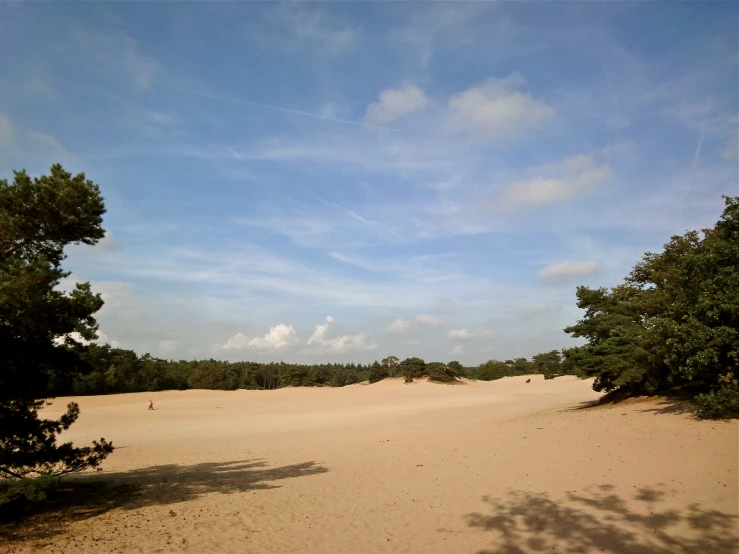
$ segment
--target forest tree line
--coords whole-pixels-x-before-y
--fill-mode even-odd
[[[81,362],[80,371],[72,374],[67,373],[51,380],[50,396],[89,395],[188,389],[234,390],[238,389],[265,390],[287,387],[316,386],[340,387],[366,381],[374,383],[388,377],[404,377],[406,382],[425,377],[438,382],[450,382],[460,378],[488,381],[504,377],[531,374],[542,374],[549,378],[576,372],[558,350],[534,355],[530,361],[525,358],[503,361],[491,360],[479,365],[466,367],[459,362],[426,362],[418,356],[400,360],[393,355],[369,364],[346,363],[300,364],[280,362],[263,363],[246,361],[234,362],[214,360],[170,360],[153,357],[149,353],[139,356],[132,350],[113,348],[109,345],[91,344],[76,352]]]

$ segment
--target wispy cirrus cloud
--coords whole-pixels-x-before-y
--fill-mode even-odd
[[[104,72],[113,77],[119,74],[126,75],[131,86],[136,90],[141,91],[148,89],[152,84],[161,68],[160,63],[152,57],[142,53],[136,40],[122,32],[109,32],[95,31],[80,27],[74,27],[71,32],[78,48],[84,50],[86,55],[91,55],[97,62],[100,71]]]
[[[282,30],[296,45],[300,43],[317,46],[322,53],[332,56],[344,53],[352,49],[356,45],[361,33],[360,26],[351,24],[339,17],[317,7],[306,5],[291,4],[293,5],[280,4],[276,9],[269,9],[264,12],[268,20],[274,23],[277,28]]]

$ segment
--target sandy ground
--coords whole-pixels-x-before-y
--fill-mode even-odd
[[[637,400],[610,406],[581,409],[598,397],[588,382],[565,376],[549,382],[535,375],[528,385],[525,377],[450,386],[422,382],[405,386],[399,379],[342,388],[288,389],[273,391],[182,391],[78,398],[83,415],[65,437],[83,443],[104,435],[118,447],[100,473],[74,479],[134,484],[137,490],[80,515],[62,520],[45,536],[0,544],[0,549],[13,552],[364,553],[635,553],[654,554],[738,552],[738,422],[700,422],[663,400]],[[49,412],[58,412],[68,399],[56,399]],[[147,410],[149,399],[154,400],[155,411]]]

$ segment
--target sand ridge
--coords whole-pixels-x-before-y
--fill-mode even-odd
[[[81,479],[137,485],[138,491],[89,516],[69,519],[53,535],[6,543],[13,552],[405,552],[409,553],[574,552],[650,553],[735,552],[737,545],[737,460],[739,453],[737,422],[700,422],[663,400],[650,400],[582,410],[600,396],[591,390],[591,382],[569,377],[546,381],[540,376],[510,378],[450,386],[423,382],[405,385],[399,379],[341,388],[291,388],[272,391],[177,391],[78,398],[83,416],[63,438],[84,442],[104,435],[120,448],[105,462],[104,471]],[[48,413],[57,413],[69,399],[55,399]],[[155,411],[147,411],[148,400],[154,400]]]

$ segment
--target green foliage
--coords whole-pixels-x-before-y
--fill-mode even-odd
[[[497,360],[490,360],[479,366],[476,371],[476,377],[478,380],[487,381],[495,380],[504,377],[513,375],[513,369],[507,364]]]
[[[93,315],[103,304],[101,297],[92,293],[89,283],[78,283],[73,291],[67,293],[57,289],[61,279],[70,275],[60,267],[65,257],[64,248],[71,244],[95,244],[105,235],[101,225],[105,207],[98,186],[80,174],[73,176],[55,164],[48,176],[32,179],[23,171],[15,172],[13,183],[0,179],[0,473],[13,477],[41,474],[57,475],[97,466],[113,449],[104,439],[86,448],[75,448],[69,443],[57,446],[56,435],[70,426],[80,416],[77,404],[70,404],[66,413],[58,420],[41,420],[37,412],[54,389],[68,389],[76,376],[89,369],[77,355],[83,346],[71,337],[73,332],[86,341],[96,338],[97,325]],[[58,344],[56,340],[61,337],[65,344]]]
[[[330,387],[342,387],[348,384],[347,381],[347,375],[343,372],[334,372],[329,383]]]
[[[407,383],[410,376],[410,379],[423,377],[426,373],[426,365],[423,359],[415,357],[407,358],[399,363],[399,369],[402,375],[406,378]]]
[[[733,371],[729,371],[728,373],[720,377],[718,387],[707,393],[698,394],[694,399],[694,413],[701,418],[708,418],[713,419],[739,417],[739,379],[736,378]]]
[[[734,386],[721,388],[707,393],[698,394],[694,399],[694,413],[701,418],[711,419],[734,418],[739,417],[739,387]]]
[[[464,368],[460,362],[456,361],[450,361],[447,365],[447,367],[451,370],[459,377],[465,376],[464,375]]]
[[[47,491],[53,490],[59,487],[61,479],[53,475],[43,474],[38,477],[21,479],[14,478],[7,479],[0,483],[0,505],[10,502],[20,498],[24,498],[31,502],[36,502],[44,500],[47,496]]]
[[[399,359],[395,356],[391,356],[384,358],[381,362],[382,367],[386,370],[387,376],[391,377],[395,377],[398,375],[399,367]]]
[[[375,361],[371,366],[368,375],[368,380],[370,384],[377,382],[389,376],[388,366],[377,361]],[[386,358],[383,362],[385,362]]]
[[[24,172],[16,172],[12,183],[0,179],[0,349],[3,369],[0,373],[0,400],[21,398],[32,399],[46,396],[51,380],[63,380],[80,369],[77,355],[54,344],[53,339],[76,331],[83,339],[94,339],[97,328],[93,315],[103,304],[101,297],[92,293],[89,283],[78,284],[70,294],[56,289],[61,279],[70,275],[61,268],[64,247],[69,244],[94,244],[105,235],[100,225],[105,208],[97,186],[80,174],[74,177],[55,164],[49,176],[32,179]],[[77,342],[67,338],[70,345],[78,346]]]
[[[81,471],[87,468],[96,467],[113,451],[112,445],[103,439],[96,441],[90,447],[74,447],[71,442],[57,445],[57,435],[71,426],[79,417],[79,406],[75,403],[69,403],[67,410],[58,420],[40,419],[37,411],[45,404],[45,400],[11,400],[0,403],[0,476],[20,478],[37,475],[59,475]]]
[[[212,360],[202,361],[198,363],[188,381],[189,387],[197,389],[226,390],[234,390],[238,388],[239,378],[239,374],[228,364]]]
[[[541,353],[533,356],[530,364],[534,374],[535,373],[544,375],[545,379],[551,379],[562,374],[563,373],[562,364],[562,358],[560,353],[557,349],[546,353]]]
[[[522,375],[526,375],[534,373],[534,368],[532,367],[532,363],[525,358],[520,357],[513,360],[506,360],[505,364],[510,367],[513,376]]]
[[[651,394],[681,389],[701,394],[699,403],[726,402],[727,409],[732,410],[733,395],[720,386],[720,378],[739,361],[739,227],[739,198],[725,198],[725,210],[713,229],[704,229],[702,236],[696,231],[672,237],[662,253],[646,253],[622,284],[609,290],[579,287],[577,291],[578,306],[586,311],[583,319],[564,331],[587,340],[587,345],[563,351],[568,368],[575,368],[586,376],[595,377],[594,389],[629,394]]]
[[[458,373],[447,364],[439,362],[433,362],[426,365],[426,370],[429,380],[441,382],[453,382],[459,377]]]

